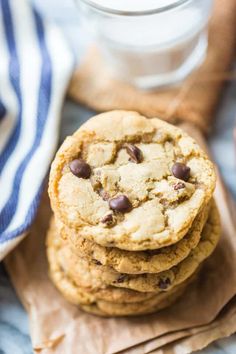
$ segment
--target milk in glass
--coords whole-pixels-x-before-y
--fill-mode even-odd
[[[207,47],[207,33],[206,28],[213,0],[174,0],[90,0],[89,2],[81,0],[81,5],[88,27],[93,30],[97,43],[100,48],[108,69],[113,76],[121,80],[127,81],[134,85],[144,89],[149,89],[174,84],[182,80],[200,64],[204,58]]]

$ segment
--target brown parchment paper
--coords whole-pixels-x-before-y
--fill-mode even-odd
[[[214,321],[208,326],[203,326],[189,331],[191,334],[179,340],[177,340],[173,343],[167,344],[165,346],[153,349],[151,344],[145,353],[165,354],[187,354],[192,352],[198,350],[202,349],[212,342],[220,337],[226,337],[235,332],[236,326],[236,300],[234,297],[233,303],[232,301],[224,312]]]
[[[215,320],[213,320],[210,324],[175,332],[158,337],[123,351],[119,354],[133,354],[160,353],[166,353],[185,354],[190,353],[193,351],[202,349],[215,340],[222,337],[226,337],[235,332],[236,326],[235,324],[236,320],[236,298],[234,297],[225,307],[220,313]]]
[[[236,36],[236,0],[215,0],[215,4],[213,13],[209,27],[209,44],[207,54],[203,64],[180,85],[176,88],[149,92],[141,91],[126,83],[111,78],[109,74],[109,68],[105,65],[96,48],[92,48],[87,54],[83,62],[73,76],[68,91],[69,97],[86,105],[97,111],[105,111],[117,109],[135,110],[148,117],[158,116],[173,123],[184,121],[190,122],[196,125],[205,132],[209,130],[211,126],[210,122],[213,117],[221,91],[225,79],[233,79],[233,74],[229,72],[231,64],[235,54]]]
[[[50,215],[49,201],[45,192],[37,217],[29,235],[6,259],[5,264],[18,294],[29,315],[31,336],[34,349],[36,353],[103,354],[116,353],[123,350],[127,353],[146,353],[157,348],[165,353],[181,345],[191,351],[201,348],[211,341],[231,333],[236,329],[236,325],[233,319],[235,312],[217,328],[222,328],[224,324],[224,330],[216,330],[218,323],[218,315],[236,293],[236,238],[232,204],[228,199],[224,186],[219,178],[215,195],[222,219],[222,236],[219,244],[213,255],[206,263],[198,280],[192,284],[185,295],[173,306],[156,314],[142,317],[111,319],[101,318],[84,313],[74,306],[66,302],[54,287],[48,278],[44,241]],[[197,137],[201,138],[200,133],[196,134],[196,130],[189,125],[184,128]],[[203,331],[196,332],[199,326],[208,326],[202,328]]]

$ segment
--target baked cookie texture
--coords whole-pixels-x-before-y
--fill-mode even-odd
[[[148,119],[135,112],[113,111],[96,116],[88,121],[62,144],[52,164],[49,181],[49,193],[52,207],[54,212],[47,235],[47,253],[50,277],[61,294],[71,303],[90,313],[102,316],[131,316],[152,313],[171,305],[187,291],[187,287],[197,276],[205,261],[214,251],[220,236],[220,217],[215,203],[212,198],[216,179],[213,165],[195,141],[180,129],[155,118]]]
[[[54,248],[47,247],[50,269],[50,276],[55,285],[66,299],[73,304],[78,305],[82,308],[91,312],[100,312],[104,315],[119,316],[146,314],[163,308],[168,306],[176,300],[184,291],[188,283],[188,282],[181,284],[183,285],[178,286],[167,292],[162,292],[157,294],[153,293],[140,293],[128,289],[124,292],[125,289],[117,289],[113,287],[109,289],[104,289],[96,290],[77,285],[65,272],[61,267],[58,261],[57,255]],[[98,311],[95,311],[96,307]]]
[[[160,248],[177,242],[184,237],[199,212],[210,201],[215,185],[215,174],[213,165],[194,140],[180,129],[162,121],[156,118],[148,119],[134,112],[117,111],[100,114],[91,119],[63,143],[56,156],[51,168],[49,186],[49,193],[53,209],[56,215],[66,225],[73,230],[79,232],[81,236],[89,239],[96,243],[107,247],[111,246],[131,251],[135,251]],[[82,162],[84,166],[73,166],[75,160]]]
[[[157,273],[167,270],[176,265],[187,257],[191,251],[196,247],[200,240],[202,230],[207,220],[211,202],[206,206],[205,206],[195,219],[190,229],[184,237],[176,243],[156,250],[136,251],[128,251],[113,247],[104,247],[86,238],[82,237],[79,233],[67,228],[60,220],[52,220],[52,223],[56,223],[55,227],[57,228],[58,232],[63,239],[68,240],[66,243],[70,243],[75,253],[93,263],[111,267],[118,272],[130,274]]]
[[[201,239],[199,243],[190,253],[188,257],[169,270],[154,274],[147,273],[138,275],[119,273],[112,268],[95,262],[91,262],[78,256],[72,249],[70,244],[58,236],[58,232],[53,222],[48,237],[48,247],[54,248],[55,255],[60,266],[69,278],[71,278],[77,286],[88,288],[95,290],[106,289],[112,289],[111,286],[121,288],[125,288],[135,290],[141,292],[156,292],[168,291],[187,280],[193,275],[200,265],[214,250],[218,241],[220,232],[219,215],[215,203],[211,202],[212,206],[209,217],[203,229]]]

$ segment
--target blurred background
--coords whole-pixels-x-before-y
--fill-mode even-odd
[[[226,183],[236,199],[236,160],[235,153],[236,151],[233,138],[233,131],[235,123],[236,111],[236,83],[233,81],[226,84],[223,96],[219,107],[215,126],[209,139],[210,146],[213,156],[219,167]],[[16,295],[2,266],[1,265],[0,278],[0,354],[30,354],[32,351],[30,341],[28,334],[28,324],[26,314],[18,300]],[[31,0],[38,10],[46,16],[49,20],[57,23],[64,33],[69,45],[73,51],[78,66],[88,46],[90,39],[86,33],[82,31],[82,27],[78,10],[73,0]],[[67,100],[64,106],[62,115],[61,136],[61,140],[73,131],[84,121],[95,113],[73,102]],[[221,340],[201,353],[235,353],[235,337]],[[9,334],[15,340],[9,341]]]

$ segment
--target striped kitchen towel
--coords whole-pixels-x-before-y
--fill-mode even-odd
[[[57,144],[61,109],[66,89],[73,66],[73,56],[67,45],[60,30],[53,24],[46,22],[27,0],[0,0],[0,260],[22,240],[33,220],[38,206],[44,180],[46,175]]]

